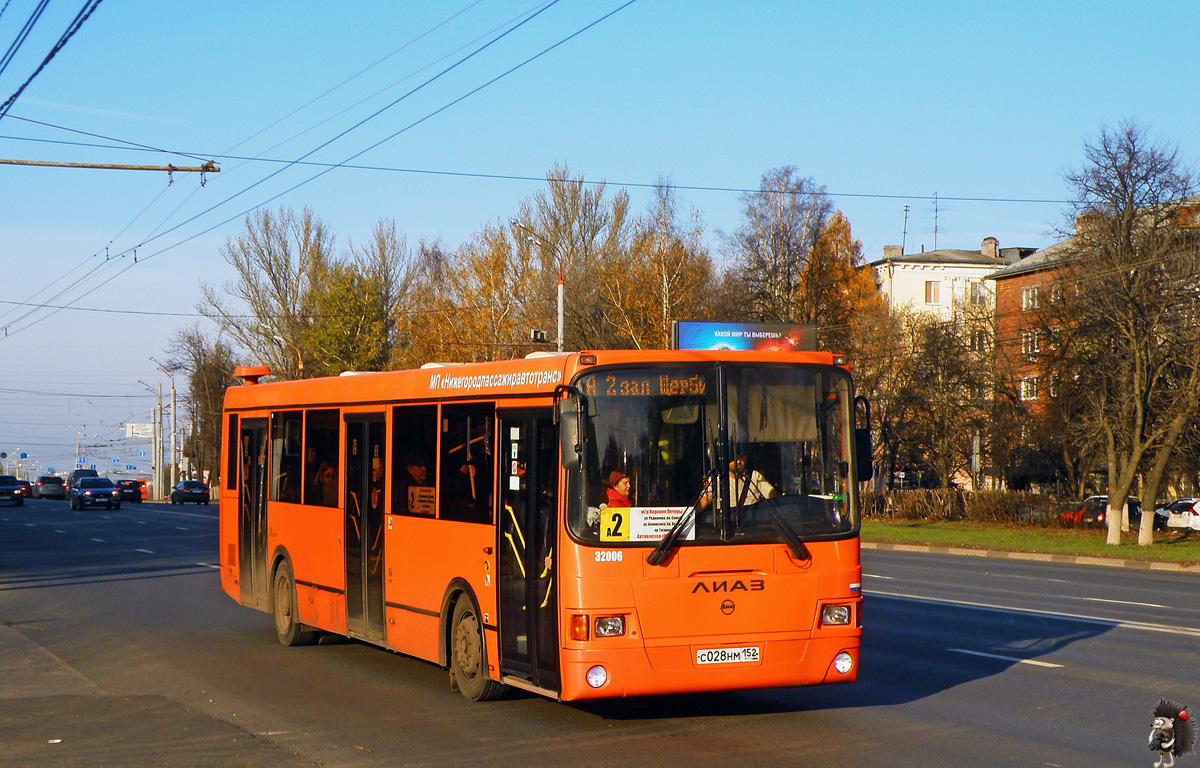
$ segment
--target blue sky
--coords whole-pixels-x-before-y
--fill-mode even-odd
[[[1195,162],[1200,113],[1193,48],[1200,10],[1196,3],[910,3],[688,2],[639,0],[503,78],[488,82],[623,5],[621,1],[561,0],[456,68],[401,100],[409,92],[544,3],[489,0],[418,3],[231,2],[182,3],[106,0],[0,120],[0,157],[74,162],[196,165],[192,157],[117,148],[114,139],[216,160],[223,170],[204,179],[180,172],[169,187],[164,173],[0,166],[0,260],[5,300],[72,306],[53,314],[0,303],[0,451],[25,450],[45,468],[69,469],[77,434],[92,442],[101,466],[124,466],[143,447],[116,441],[121,423],[148,421],[153,398],[137,381],[170,384],[153,364],[175,329],[190,324],[201,281],[218,285],[231,278],[219,246],[241,230],[243,213],[257,206],[311,207],[333,230],[341,247],[366,238],[377,220],[392,219],[413,245],[422,238],[457,247],[487,222],[506,221],[556,162],[611,187],[653,184],[661,175],[680,187],[679,201],[701,214],[712,249],[740,223],[739,193],[686,187],[753,188],[767,169],[789,164],[827,188],[871,259],[901,239],[908,204],[907,250],[935,247],[932,194],[938,194],[937,246],[975,249],[989,235],[1005,246],[1047,246],[1066,206],[1062,170],[1081,164],[1081,144],[1104,124],[1135,118]],[[83,3],[54,0],[0,77],[0,98],[8,98],[32,73]],[[0,51],[8,47],[37,1],[12,0],[0,19]],[[233,156],[342,163],[380,142],[351,163],[388,170],[335,169],[307,183],[321,168],[238,160]],[[649,204],[648,189],[629,187],[635,211]],[[1052,201],[996,204],[979,198]],[[526,177],[505,180],[444,173]]]

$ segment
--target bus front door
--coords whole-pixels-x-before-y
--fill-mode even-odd
[[[501,414],[500,442],[501,446],[498,541],[498,601],[502,675],[519,678],[542,690],[556,692],[560,691],[559,674],[556,573],[558,446],[557,433],[548,411]]]
[[[267,541],[266,508],[267,486],[267,419],[245,419],[241,421],[239,445],[240,454],[239,513],[239,579],[241,590],[241,603],[248,606],[264,608],[268,606]]]
[[[347,629],[349,635],[379,643],[385,642],[383,553],[385,498],[384,480],[386,465],[385,423],[383,414],[346,414],[345,470],[345,540]]]

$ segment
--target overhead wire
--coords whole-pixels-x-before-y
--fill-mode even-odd
[[[0,107],[0,121],[4,117],[12,105],[32,82],[44,69],[57,54],[78,31],[96,9],[102,0],[87,0],[65,31],[33,73],[26,80]],[[0,73],[4,68],[0,66]]]

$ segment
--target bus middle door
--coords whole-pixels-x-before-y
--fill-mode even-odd
[[[386,428],[383,414],[345,414],[345,547],[347,630],[350,635],[378,643],[385,642],[383,545],[385,520]]]
[[[500,442],[501,446],[498,541],[498,601],[502,675],[519,678],[544,691],[558,692],[560,688],[557,590],[555,585],[557,526],[557,433],[549,411],[500,413]]]
[[[238,510],[239,581],[241,588],[241,603],[247,606],[264,608],[269,607],[267,563],[267,465],[268,427],[266,418],[242,419],[239,432],[239,468],[240,472]]]

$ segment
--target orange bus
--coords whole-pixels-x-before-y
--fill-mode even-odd
[[[856,399],[845,358],[822,352],[610,351],[536,354],[524,359],[266,383],[267,367],[240,367],[224,402],[223,476],[219,487],[221,580],[225,592],[243,605],[272,613],[279,640],[287,646],[311,641],[319,631],[344,635],[442,665],[453,685],[471,700],[495,699],[510,685],[561,700],[849,682],[856,680],[861,633],[861,580],[857,486],[869,464],[869,432],[856,426]]]

